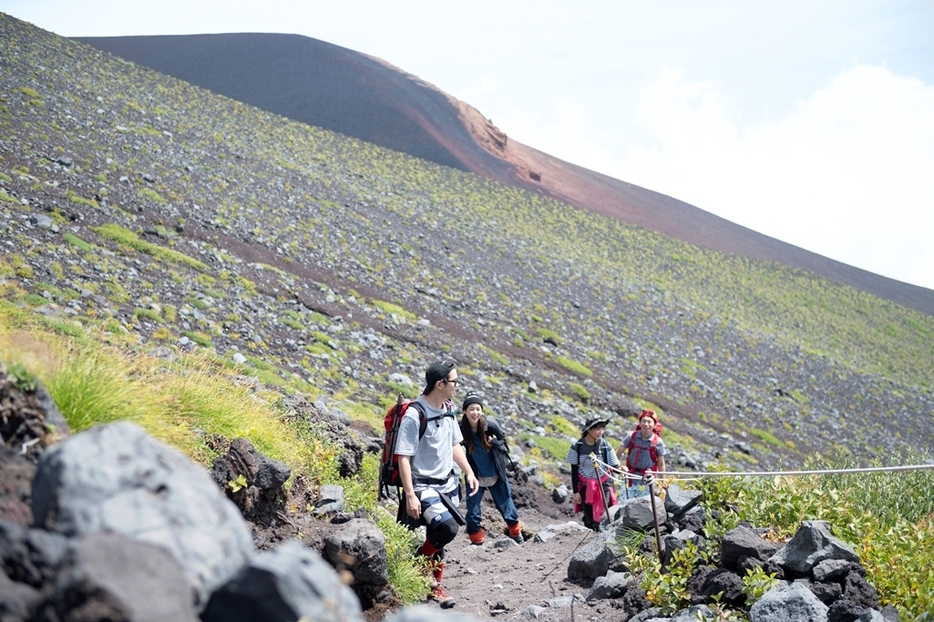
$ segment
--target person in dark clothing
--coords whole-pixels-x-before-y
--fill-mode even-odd
[[[482,400],[476,392],[468,392],[462,406],[463,413],[460,424],[467,459],[479,482],[480,488],[479,494],[467,497],[466,531],[472,544],[482,544],[485,536],[481,523],[481,501],[487,489],[490,493],[496,507],[507,524],[509,536],[518,543],[524,542],[520,523],[507,476],[508,452],[505,436],[497,421],[493,417],[484,417]]]

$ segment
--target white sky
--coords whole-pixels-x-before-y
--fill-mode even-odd
[[[357,1],[125,0],[0,0],[1,11],[66,37],[241,32],[268,32],[301,34],[377,56],[471,104],[515,140],[565,160],[674,197],[758,231],[872,272],[934,289],[934,0],[591,0],[573,3],[566,0],[443,2],[436,0]]]

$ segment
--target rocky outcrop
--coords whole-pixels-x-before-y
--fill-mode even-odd
[[[861,616],[881,615],[877,591],[865,578],[866,573],[852,547],[831,534],[830,525],[823,521],[804,521],[791,539],[785,543],[771,542],[764,537],[769,531],[742,525],[725,534],[720,543],[720,567],[704,566],[697,568],[686,585],[695,605],[724,604],[736,609],[748,608],[750,622],[767,622],[797,620],[849,622]],[[620,554],[618,540],[629,530],[646,530],[644,522],[631,517],[645,513],[649,499],[643,498],[623,500],[614,514],[615,520],[588,543],[576,551],[568,566],[568,578],[572,580],[594,579],[588,602],[609,600],[639,616],[644,616],[650,610],[639,580],[632,580],[625,558]],[[659,531],[663,532],[661,558],[666,565],[673,552],[689,541],[701,545],[704,538],[692,530],[679,528],[675,522],[659,518]],[[748,602],[743,583],[745,571],[758,567],[777,578],[777,584],[755,603]],[[699,508],[696,497],[679,491],[665,504],[674,515],[685,517]],[[693,614],[686,609],[675,614],[675,618]],[[653,530],[656,523],[648,521]]]
[[[70,537],[79,538],[99,532],[114,532],[167,549],[180,564],[195,594],[196,605],[203,606],[211,592],[225,582],[244,565],[252,554],[252,539],[237,508],[224,497],[205,471],[179,452],[158,442],[133,423],[121,422],[92,428],[51,449],[40,459],[32,489],[32,503],[35,526]]]
[[[0,514],[0,613],[4,622],[23,620],[113,620],[117,621],[172,620],[257,620],[334,619],[363,622],[359,599],[317,552],[294,540],[257,555],[245,520],[204,469],[173,449],[158,442],[133,423],[122,422],[91,428],[40,454],[31,489],[33,524],[24,526]],[[261,454],[250,452],[245,442],[235,444],[247,464],[271,466],[281,477],[281,470]],[[377,583],[385,574],[385,550],[382,546],[383,566],[367,565]],[[349,555],[363,550],[348,546]],[[255,475],[264,469],[245,469]]]

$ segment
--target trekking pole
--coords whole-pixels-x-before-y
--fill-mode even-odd
[[[601,470],[597,465],[596,457],[592,452],[591,459],[597,476],[598,490],[601,497],[601,501],[605,511],[605,515],[610,522],[610,517],[608,501],[604,491]],[[600,523],[602,525],[602,519]]]
[[[654,480],[649,483],[649,489],[655,532],[658,556],[661,562],[662,557],[662,548],[656,506],[654,488]]]

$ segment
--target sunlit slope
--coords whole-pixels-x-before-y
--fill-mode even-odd
[[[416,379],[426,359],[453,356],[502,413],[531,429],[546,428],[556,415],[577,423],[595,408],[614,410],[623,402],[649,402],[663,408],[670,433],[692,451],[765,465],[827,452],[867,462],[904,446],[934,447],[930,378],[934,377],[934,318],[809,273],[695,246],[533,193],[293,121],[199,89],[5,17],[2,21],[2,79],[0,199],[4,219],[3,273],[8,298],[27,309],[42,309],[50,302],[71,309],[58,329],[93,331],[103,322],[115,323],[147,349],[183,337],[228,358],[236,351],[328,394],[376,406],[395,390],[390,375],[402,369]],[[59,231],[31,224],[40,214],[50,217]],[[901,423],[893,435],[887,423],[894,417]]]
[[[463,170],[633,224],[700,246],[802,269],[934,316],[934,291],[901,282],[850,266],[748,229],[669,196],[585,169],[514,141],[469,105],[381,60],[311,38],[293,35],[243,33],[204,35],[88,38],[79,39],[106,51],[212,91],[307,124],[331,130],[424,159]]]

